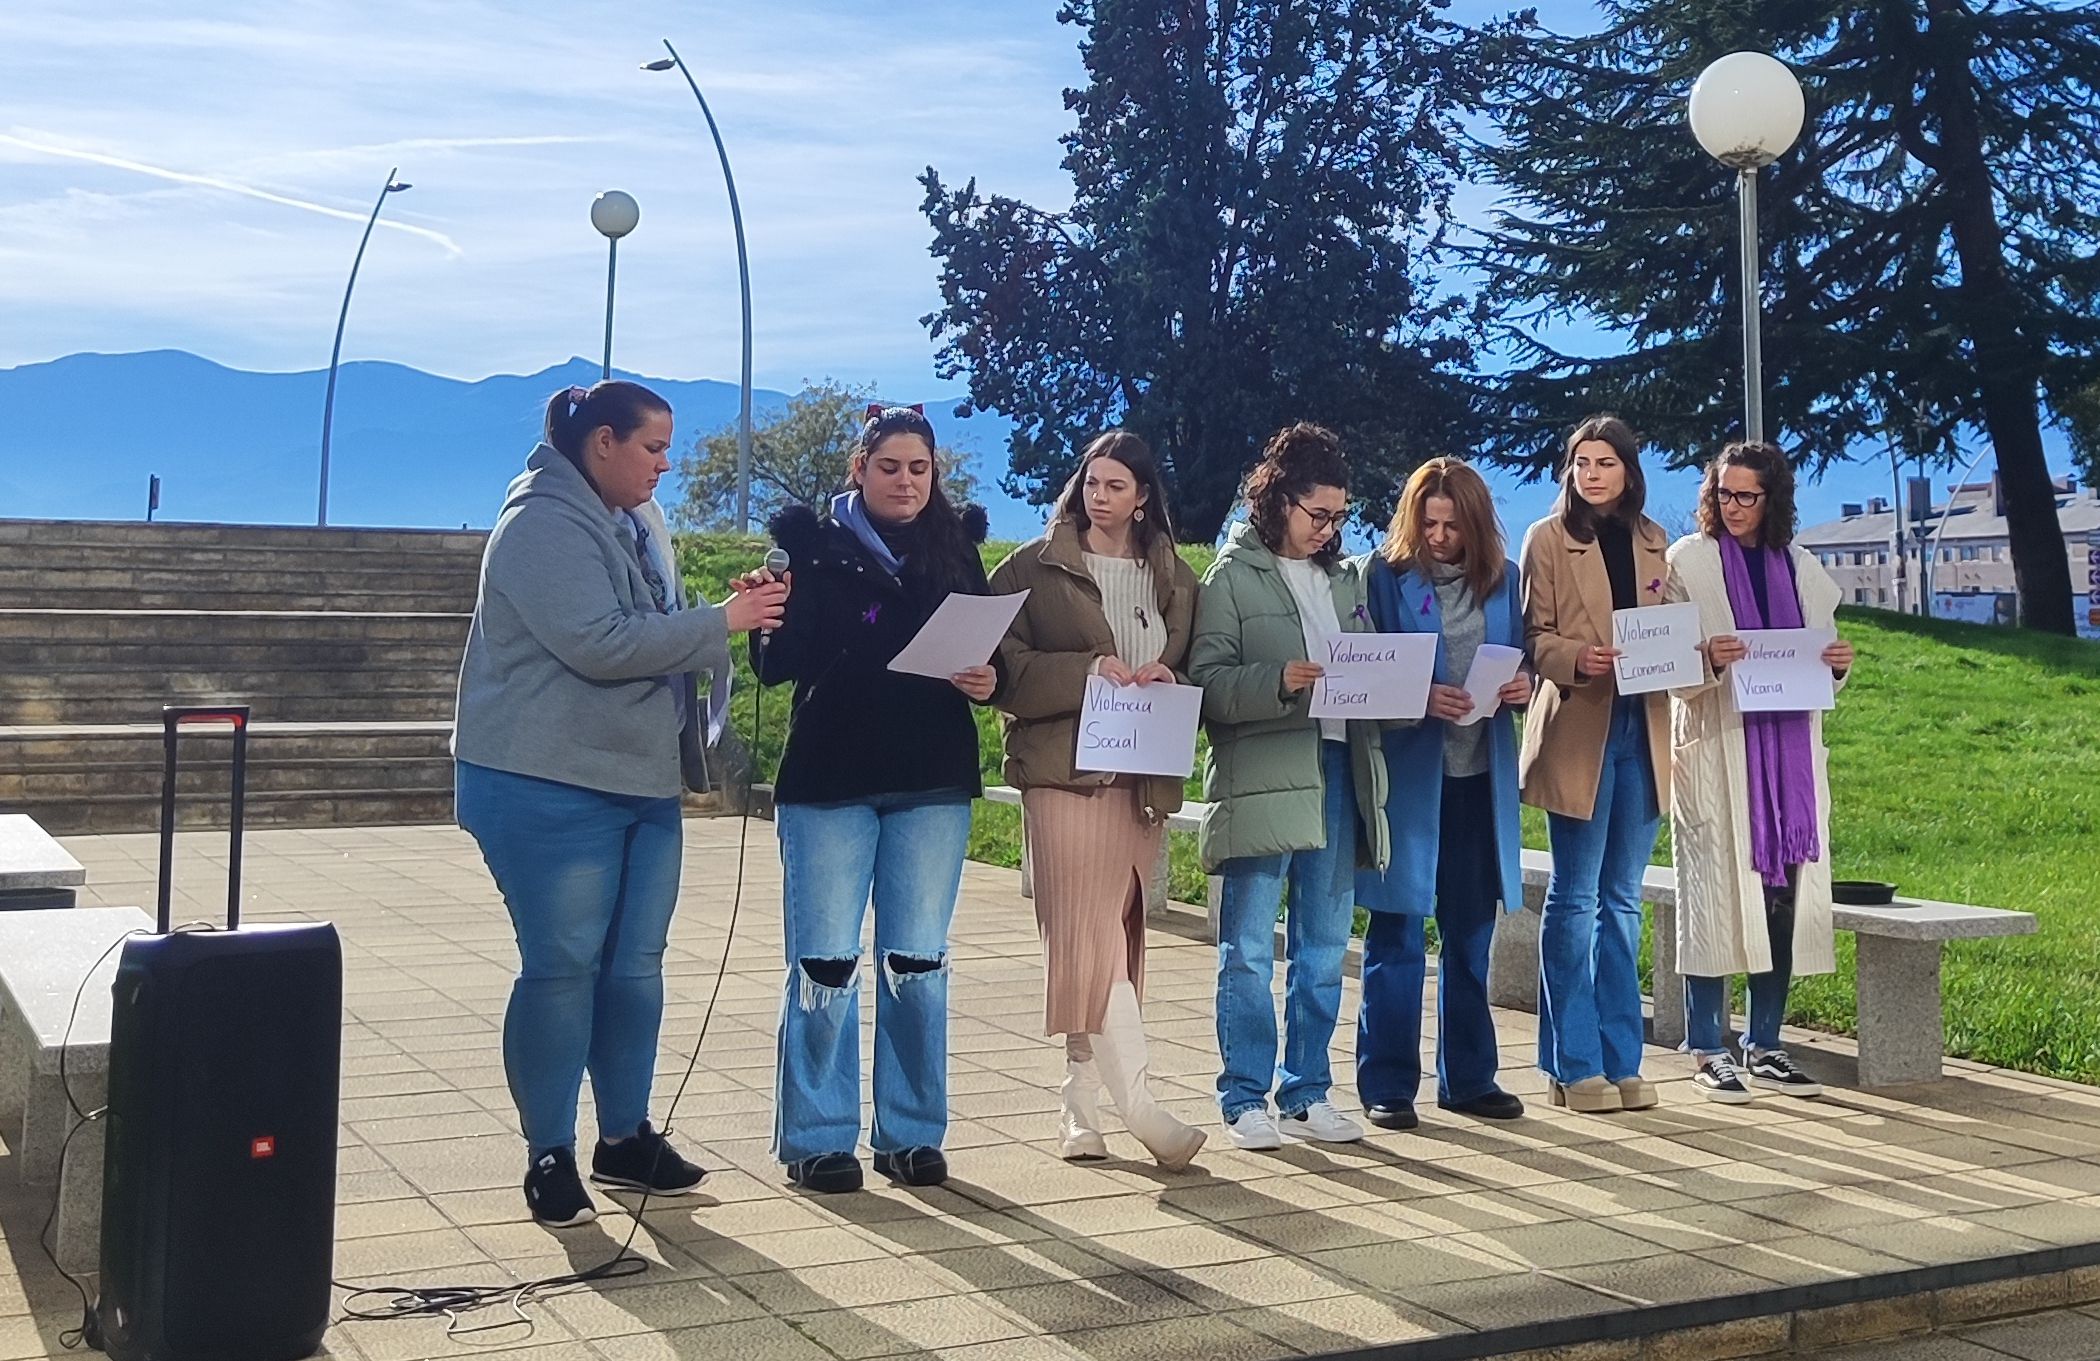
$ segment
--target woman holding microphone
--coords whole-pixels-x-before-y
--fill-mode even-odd
[[[1422,1074],[1421,1021],[1426,968],[1425,919],[1434,914],[1439,934],[1437,1060],[1437,1105],[1488,1120],[1522,1116],[1523,1101],[1496,1085],[1499,1053],[1486,984],[1496,911],[1523,908],[1515,712],[1532,698],[1532,682],[1523,667],[1494,694],[1491,714],[1480,718],[1464,683],[1483,644],[1521,650],[1525,640],[1516,566],[1507,559],[1489,488],[1476,471],[1454,458],[1436,458],[1418,468],[1406,484],[1385,543],[1366,568],[1369,612],[1377,632],[1431,632],[1439,641],[1426,718],[1388,723],[1383,738],[1392,856],[1387,872],[1358,871],[1356,902],[1371,912],[1364,940],[1356,1081],[1370,1122],[1388,1130],[1416,1128],[1415,1099]]]
[[[871,1142],[876,1172],[912,1186],[946,1179],[948,935],[981,778],[973,704],[991,701],[999,681],[994,665],[974,666],[943,680],[891,671],[887,666],[950,593],[986,594],[990,590],[977,548],[986,529],[982,510],[956,511],[943,495],[932,427],[917,407],[870,407],[850,467],[851,488],[834,498],[826,516],[794,506],[774,518],[771,532],[789,556],[794,591],[779,630],[753,643],[754,667],[763,684],[794,683],[793,707],[775,786],[776,826],[783,865],[786,967],[778,1059],[775,1152],[793,1183],[816,1193],[859,1189],[861,934],[872,896],[877,973]]]
[[[1674,693],[1672,831],[1678,882],[1676,911],[1678,966],[1685,979],[1687,1046],[1698,1060],[1694,1084],[1707,1099],[1728,1104],[1748,1102],[1752,1086],[1804,1098],[1822,1094],[1821,1084],[1794,1066],[1779,1040],[1791,977],[1835,970],[1828,824],[1830,803],[1821,710],[1742,713],[1731,693],[1731,671],[1749,652],[1737,629],[1820,629],[1833,633],[1819,655],[1841,690],[1855,659],[1853,647],[1834,635],[1834,612],[1842,594],[1815,558],[1792,543],[1795,522],[1794,473],[1783,452],[1768,443],[1727,445],[1707,468],[1698,508],[1699,533],[1680,539],[1669,552],[1671,598],[1699,606],[1708,668],[1706,683]],[[1748,1021],[1739,1068],[1728,1050],[1728,978],[1748,974]]]
[[[681,788],[705,789],[705,712],[696,692],[695,673],[727,671],[729,634],[780,623],[787,587],[776,582],[740,591],[721,606],[687,601],[653,489],[669,465],[672,413],[663,398],[636,383],[613,380],[555,393],[546,409],[544,438],[514,482],[488,541],[459,683],[455,735],[457,819],[477,842],[512,918],[521,960],[503,1023],[504,1067],[529,1150],[524,1198],[535,1220],[555,1227],[587,1223],[596,1213],[578,1173],[574,1144],[581,1078],[590,1073],[599,1132],[590,1178],[599,1185],[666,1195],[696,1190],[704,1173],[673,1150],[647,1119],[663,1006],[662,962],[681,871]]]
[[[1667,535],[1642,512],[1645,494],[1636,437],[1623,420],[1604,414],[1584,420],[1568,437],[1561,492],[1552,512],[1528,531],[1521,555],[1526,630],[1541,685],[1526,720],[1520,763],[1522,800],[1546,810],[1553,863],[1540,932],[1539,1052],[1552,1103],[1587,1113],[1646,1108],[1659,1100],[1653,1086],[1642,1078],[1643,1022],[1637,966],[1645,875],[1669,790],[1668,698],[1663,694],[1620,695],[1615,680],[1612,616],[1618,610],[1664,603]]]
[[[1021,791],[1045,970],[1045,1033],[1064,1038],[1067,1064],[1059,1126],[1060,1151],[1068,1160],[1106,1157],[1097,1102],[1103,1085],[1126,1126],[1165,1169],[1185,1168],[1205,1141],[1205,1133],[1174,1118],[1153,1100],[1140,1007],[1145,959],[1145,887],[1164,848],[1165,820],[1183,803],[1183,780],[1164,776],[1121,776],[1076,769],[1075,758],[1083,702],[1090,676],[1120,687],[1175,683],[1187,655],[1197,592],[1194,573],[1178,556],[1165,492],[1151,449],[1135,434],[1112,432],[1093,440],[1061,496],[1044,536],[1017,549],[991,576],[994,591],[1030,593],[1000,648],[1007,678],[998,703],[1005,712],[1006,778]]]
[[[1248,519],[1233,526],[1199,596],[1188,674],[1204,689],[1203,712],[1210,743],[1203,768],[1207,810],[1199,837],[1205,869],[1221,875],[1217,1025],[1222,1064],[1218,1087],[1226,1133],[1240,1149],[1280,1148],[1282,1135],[1327,1142],[1355,1142],[1364,1130],[1331,1104],[1329,1046],[1337,1019],[1358,863],[1386,868],[1385,765],[1376,750],[1377,724],[1310,717],[1311,695],[1331,636],[1370,630],[1361,572],[1342,560],[1340,537],[1347,514],[1348,468],[1334,433],[1302,422],[1277,432],[1243,486]],[[1271,984],[1279,901],[1288,883],[1289,909],[1284,921],[1288,965],[1282,1061]],[[1272,1085],[1279,1119],[1268,1113]]]

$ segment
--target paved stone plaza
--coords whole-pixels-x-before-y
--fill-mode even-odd
[[[1214,1141],[1188,1173],[1160,1174],[1118,1133],[1107,1164],[1067,1166],[1050,1143],[1062,1052],[1040,1036],[1041,985],[1034,922],[1012,872],[971,865],[954,933],[951,1184],[820,1199],[789,1191],[768,1152],[780,957],[779,869],[768,824],[752,822],[731,965],[675,1129],[682,1146],[714,1171],[701,1198],[652,1206],[638,1241],[650,1272],[532,1303],[527,1326],[449,1338],[442,1320],[347,1322],[329,1334],[334,1355],[389,1361],[482,1354],[536,1361],[678,1357],[756,1361],[903,1356],[979,1361],[1200,1357],[1236,1361],[1439,1340],[1389,1354],[1456,1357],[1549,1347],[1568,1361],[1765,1354],[1792,1346],[1824,1356],[1845,1342],[2040,1310],[1955,1335],[1881,1342],[1862,1355],[1970,1360],[2100,1355],[2100,1319],[2071,1308],[2100,1295],[2100,1092],[1967,1064],[1921,1087],[1721,1108],[1696,1097],[1683,1056],[1652,1053],[1665,1104],[1653,1111],[1589,1118],[1546,1109],[1529,1015],[1501,1014],[1506,1084],[1533,1103],[1529,1118],[1499,1127],[1426,1110],[1421,1131],[1256,1155]],[[546,1231],[521,1215],[521,1155],[500,1064],[499,1027],[515,956],[507,920],[471,841],[451,827],[257,831],[247,842],[248,910],[255,920],[330,919],[344,932],[348,977],[337,1277],[361,1283],[498,1283],[584,1268],[610,1257],[632,1222],[613,1213],[580,1230]],[[738,876],[738,820],[689,821],[685,896],[672,941],[658,1111],[676,1087],[716,978]],[[1201,915],[1165,922],[1153,938],[1148,1006],[1156,1077],[1178,1113],[1215,1129],[1211,948],[1196,937]],[[54,1355],[79,1306],[35,1245],[49,1203],[0,1158],[0,1361]],[[150,834],[68,838],[89,873],[82,904],[151,904],[156,850]],[[184,835],[177,917],[214,919],[223,908],[223,832]],[[1847,1082],[1849,1045],[1792,1037],[1826,1081]],[[1643,1339],[1571,1342],[1566,1320],[1609,1314]],[[1336,1047],[1339,1103],[1348,1108],[1354,981]],[[1973,1264],[2015,1253],[2034,1254],[2016,1280]]]

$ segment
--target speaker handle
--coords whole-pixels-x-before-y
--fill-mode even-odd
[[[160,869],[158,890],[157,929],[163,935],[171,931],[172,867],[174,845],[178,730],[183,727],[211,723],[229,723],[233,729],[227,930],[238,929],[244,815],[246,748],[251,708],[245,705],[209,706],[170,706],[163,706],[164,758],[160,837]]]

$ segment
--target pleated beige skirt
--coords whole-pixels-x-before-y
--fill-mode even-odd
[[[1035,908],[1045,955],[1045,1034],[1099,1034],[1112,983],[1127,975],[1142,999],[1145,932],[1143,887],[1157,861],[1165,831],[1164,824],[1147,824],[1135,787],[1111,786],[1088,792],[1043,788],[1024,790],[1022,802],[1032,869]]]

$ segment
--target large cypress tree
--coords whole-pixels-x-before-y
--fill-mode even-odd
[[[1069,0],[1058,18],[1081,29],[1088,84],[1065,95],[1079,122],[1064,140],[1073,204],[1058,213],[923,175],[945,305],[926,319],[944,376],[968,375],[971,402],[1015,420],[1007,487],[1045,502],[1066,476],[1084,439],[1111,423],[1145,434],[1163,460],[1186,539],[1214,537],[1262,440],[1283,423],[1308,418],[1339,428],[1358,468],[1360,491],[1372,502],[1424,457],[1466,447],[1472,415],[1466,309],[1428,276],[1462,155],[1457,120],[1476,93],[1466,32],[1439,17],[1440,0]]]
[[[1684,463],[1740,433],[1740,333],[1733,175],[1707,157],[1689,135],[1684,100],[1702,67],[1733,50],[1771,51],[1801,76],[1810,113],[1801,141],[1761,179],[1767,434],[1816,467],[1865,442],[1938,462],[1980,433],[1998,455],[2023,620],[2035,628],[2071,631],[2071,588],[2042,440],[2044,422],[2069,419],[2100,371],[2100,7],[2021,0],[1614,0],[1598,33],[1566,38],[1527,24],[1496,47],[1496,134],[1483,154],[1510,197],[1481,255],[1492,295],[1507,300],[1516,365],[1499,383],[1493,450],[1510,461],[1543,461],[1551,430],[1596,407],[1617,407]],[[1632,346],[1601,360],[1564,353],[1546,340],[1555,321],[1599,322]]]

